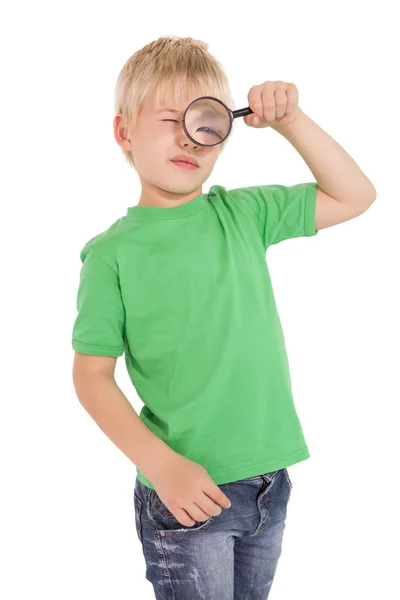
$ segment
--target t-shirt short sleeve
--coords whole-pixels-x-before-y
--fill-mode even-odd
[[[79,286],[76,301],[76,305],[78,312],[73,326],[72,341],[72,346],[75,351],[86,354],[102,356],[118,357],[122,355],[124,351],[125,323],[125,311],[120,290],[118,273],[101,256],[95,247],[91,245],[89,249],[83,248],[80,255],[82,262]]]
[[[233,196],[237,202],[247,203],[247,208],[253,213],[265,249],[284,240],[298,237],[315,235],[319,232],[315,228],[316,198],[318,185],[315,181],[287,186],[276,184],[261,186],[254,186],[230,190],[229,194]]]

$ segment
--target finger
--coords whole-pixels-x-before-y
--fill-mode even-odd
[[[287,87],[286,93],[287,99],[287,113],[293,112],[296,108],[298,104],[298,91],[297,87],[293,84],[289,83]]]
[[[222,507],[217,503],[212,500],[207,494],[203,493],[200,498],[196,498],[196,508],[203,511],[207,518],[212,515],[217,516],[221,514],[223,508],[227,507]],[[191,515],[193,518],[193,512],[191,508]],[[196,519],[199,520],[201,519]]]
[[[211,508],[210,511],[204,509],[194,502],[187,511],[194,520],[200,522],[206,521],[211,516],[217,516],[222,513],[222,509],[218,509],[220,510],[216,514],[215,509],[217,508],[214,503],[214,508]]]
[[[206,482],[202,489],[203,493],[213,500],[217,504],[218,504],[223,508],[230,508],[231,504],[230,500],[218,486],[210,479],[208,482]]]
[[[251,114],[244,117],[243,118],[243,119],[247,125],[252,126],[258,125],[259,121],[259,117],[255,114]]]
[[[287,99],[286,84],[277,84],[275,91],[276,116],[277,120],[278,119],[282,118],[285,114],[287,110]]]
[[[248,102],[250,107],[254,114],[250,116],[249,122],[253,125],[257,125],[259,122],[259,120],[263,118],[263,112],[261,90],[261,86],[253,86],[250,90],[248,94]]]
[[[195,520],[183,509],[182,508],[178,508],[173,514],[178,521],[185,527],[189,527],[195,524]]]
[[[271,82],[265,82],[262,88],[262,118],[267,121],[271,122],[275,120],[276,107],[275,100],[275,83]]]

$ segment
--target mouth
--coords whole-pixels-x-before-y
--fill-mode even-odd
[[[188,170],[196,170],[199,168],[198,166],[188,162],[184,161],[178,161],[172,160],[171,162],[179,168],[182,168]]]

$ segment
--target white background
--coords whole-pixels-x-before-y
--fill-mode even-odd
[[[296,406],[312,458],[288,468],[293,484],[281,556],[269,600],[395,599],[400,597],[398,574],[399,504],[399,267],[399,144],[398,23],[393,2],[335,2],[233,3],[224,1],[180,2],[10,2],[1,8],[1,137],[2,290],[1,463],[1,561],[0,596],[6,600],[38,597],[42,600],[154,599],[152,586],[145,578],[144,557],[135,531],[133,497],[135,467],[103,433],[78,402],[72,382],[73,353],[71,339],[83,244],[126,213],[127,206],[138,204],[141,182],[126,163],[113,136],[113,91],[118,74],[129,55],[161,35],[191,36],[205,41],[227,71],[237,108],[246,106],[249,87],[267,81],[283,80],[297,84],[300,107],[347,150],[377,188],[377,202],[362,216],[309,237],[289,240],[269,249],[268,262],[285,334]],[[315,181],[310,169],[289,142],[272,129],[249,129],[242,120],[202,191],[217,183],[227,187]],[[138,413],[143,406],[129,380],[123,357],[117,362],[116,379]]]

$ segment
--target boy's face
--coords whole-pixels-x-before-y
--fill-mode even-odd
[[[203,94],[199,93],[184,97],[182,106],[174,106],[174,102],[166,102],[161,105],[147,104],[141,107],[135,127],[130,136],[131,144],[131,151],[135,161],[135,167],[142,183],[142,193],[141,204],[146,203],[146,197],[155,201],[159,196],[165,199],[177,199],[174,195],[180,196],[182,200],[188,201],[202,193],[202,184],[210,175],[220,152],[221,145],[207,147],[196,145],[185,134],[182,121],[184,112],[189,103]],[[184,155],[196,159],[199,166],[193,170],[187,170],[175,164],[172,160],[176,155]],[[180,111],[176,114],[167,109],[174,109]]]

